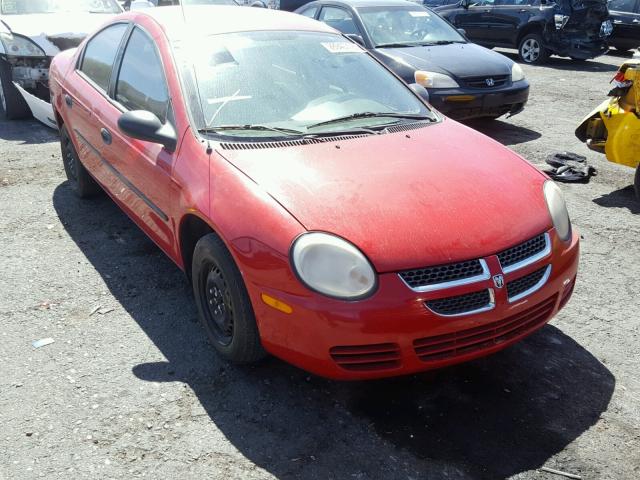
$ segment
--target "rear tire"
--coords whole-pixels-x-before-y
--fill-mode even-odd
[[[261,344],[260,337],[251,303],[241,274],[231,255],[220,238],[214,234],[208,234],[201,238],[195,246],[192,264],[192,282],[199,318],[213,346],[222,357],[232,362],[240,364],[253,363],[265,357],[266,353]]]
[[[550,51],[544,46],[542,36],[537,33],[532,33],[526,35],[522,38],[518,47],[519,58],[526,64],[539,65],[546,62],[550,55]]]
[[[60,138],[63,163],[66,175],[70,185],[75,194],[80,198],[87,198],[95,195],[101,192],[101,188],[90,175],[81,162],[65,125],[62,125],[60,129]]]
[[[31,117],[31,112],[26,102],[20,93],[12,83],[11,67],[7,61],[0,58],[0,116],[10,120],[27,118]]]

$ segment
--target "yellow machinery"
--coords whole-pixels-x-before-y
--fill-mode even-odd
[[[636,169],[634,188],[637,196],[640,200],[640,60],[629,60],[622,65],[613,80],[614,88],[609,94],[612,98],[605,101],[585,118],[576,131],[576,136],[592,150],[605,154],[607,159],[612,162],[628,166]]]

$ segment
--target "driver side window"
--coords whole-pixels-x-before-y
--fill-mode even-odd
[[[354,34],[361,35],[361,34],[354,21],[351,13],[341,8],[333,7],[323,7],[319,19],[321,21],[345,34]]]
[[[116,85],[115,98],[121,105],[130,110],[146,110],[153,113],[164,123],[167,118],[167,112],[169,105],[168,89],[161,61],[153,41],[138,28],[135,28],[130,37],[122,61]]]

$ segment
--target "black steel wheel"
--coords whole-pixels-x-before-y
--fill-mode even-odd
[[[233,338],[234,328],[234,314],[230,291],[222,272],[217,265],[213,264],[202,270],[200,278],[204,288],[199,289],[201,295],[205,296],[200,300],[205,304],[204,314],[206,321],[211,328],[217,342],[224,346],[228,346],[231,342]]]
[[[61,126],[60,133],[61,151],[64,169],[68,180],[71,187],[78,197],[85,198],[93,196],[101,191],[100,187],[90,175],[79,159],[78,155],[65,125]]]
[[[242,276],[231,255],[220,238],[213,233],[204,236],[197,243],[194,251],[192,263],[192,280],[195,298],[198,309],[199,318],[214,348],[226,359],[236,363],[252,363],[265,357],[266,353],[261,345],[259,333],[253,310]]]

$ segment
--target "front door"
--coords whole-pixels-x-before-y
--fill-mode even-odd
[[[163,124],[169,122],[175,127],[166,77],[159,53],[152,39],[140,27],[135,27],[128,38],[115,81],[113,92],[114,102],[105,106],[100,112],[95,112],[100,122],[104,142],[103,147],[104,156],[110,166],[112,175],[118,178],[120,185],[113,193],[128,212],[159,246],[167,252],[176,251],[174,218],[179,187],[173,180],[172,173],[178,152],[169,152],[160,144],[130,138],[119,130],[117,123],[122,113],[131,110],[144,110],[154,113]]]

